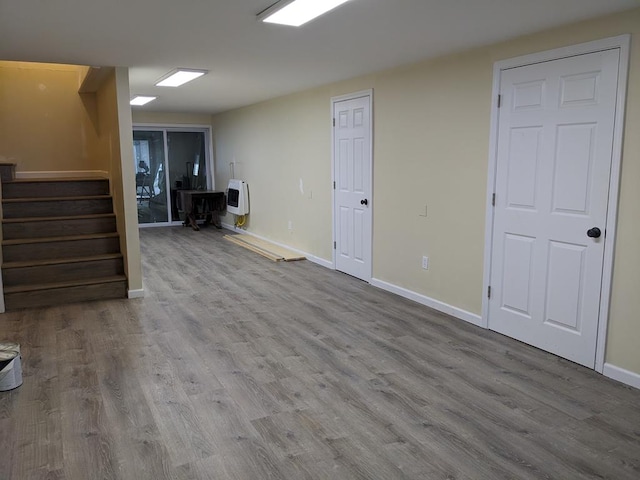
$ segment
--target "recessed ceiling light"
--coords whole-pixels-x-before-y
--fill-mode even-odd
[[[281,0],[258,15],[259,19],[267,23],[274,23],[298,27],[350,0]]]
[[[130,100],[130,105],[135,106],[141,106],[146,104],[158,98],[155,96],[137,96]]]
[[[157,83],[154,85],[164,87],[177,87],[182,85],[197,78],[206,74],[208,72],[205,70],[178,69],[171,72]]]

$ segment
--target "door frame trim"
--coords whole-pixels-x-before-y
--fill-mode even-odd
[[[373,169],[374,151],[373,152],[374,143],[373,139],[374,133],[373,89],[367,89],[351,93],[332,97],[330,98],[330,114],[331,150],[331,185],[332,219],[332,243],[337,244],[336,232],[337,232],[336,224],[337,218],[336,211],[334,182],[336,181],[335,134],[335,130],[332,124],[334,118],[335,104],[339,102],[365,97],[369,98],[370,132],[370,149],[371,171],[369,186],[370,195],[371,227],[369,234],[371,238],[371,250],[369,254],[371,260],[370,262],[367,282],[370,283],[373,276],[373,209],[374,205],[373,196],[373,181],[374,173]],[[332,268],[336,271],[336,248],[332,248]]]
[[[609,184],[608,208],[605,228],[607,236],[604,251],[602,284],[600,294],[600,307],[598,319],[595,370],[600,373],[604,371],[614,257],[616,240],[616,228],[622,155],[630,44],[631,36],[627,34],[507,59],[494,63],[491,114],[486,207],[482,307],[482,326],[489,329],[489,300],[486,293],[490,284],[491,272],[493,230],[494,222],[494,210],[492,199],[495,188],[499,115],[498,98],[502,71],[523,66],[608,50],[620,49],[620,60],[618,70],[618,88],[613,139],[611,172]]]

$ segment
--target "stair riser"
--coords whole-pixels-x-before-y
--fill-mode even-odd
[[[36,260],[45,260],[63,258],[70,258],[111,253],[118,253],[120,249],[119,241],[118,237],[103,238],[68,241],[58,241],[30,244],[6,245],[3,248],[3,258],[5,262]]]
[[[4,218],[46,217],[82,215],[112,213],[112,202],[110,197],[102,199],[88,199],[66,200],[42,201],[35,201],[3,203],[3,214]]]
[[[27,292],[18,292],[5,294],[5,306],[8,311],[26,308],[30,308],[65,304],[79,302],[111,299],[126,298],[126,281],[89,285],[60,288]]]
[[[63,220],[43,221],[28,221],[16,223],[7,223],[3,225],[3,238],[6,240],[16,239],[37,238],[52,237],[70,235],[79,235],[116,232],[116,224],[115,217],[108,217],[104,218],[72,219]]]
[[[3,162],[4,163],[0,163],[0,179],[2,183],[6,182],[13,181],[15,177],[15,170],[16,164]]]
[[[3,183],[3,198],[30,198],[53,197],[74,196],[109,195],[109,181],[105,179],[103,180],[79,181],[25,182]]]
[[[124,274],[123,258],[110,259],[50,265],[13,268],[6,268],[2,270],[3,281],[5,287],[24,285],[28,285],[36,283],[47,283],[94,279],[100,277],[106,277],[120,275]]]

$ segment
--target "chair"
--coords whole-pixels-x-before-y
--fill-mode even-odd
[[[140,204],[145,198],[149,203],[153,195],[153,191],[152,187],[150,183],[150,175],[142,172],[136,173],[136,195]]]

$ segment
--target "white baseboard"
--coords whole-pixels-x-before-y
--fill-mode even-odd
[[[184,227],[184,225],[182,221],[172,221],[170,222],[161,222],[155,223],[139,224],[138,227],[140,229],[154,228],[175,227]]]
[[[378,279],[372,278],[371,285],[382,289],[411,300],[472,324],[483,328],[481,316],[464,310],[415,292]]]
[[[144,289],[135,289],[133,290],[128,290],[127,295],[128,299],[143,298],[144,296]]]
[[[603,375],[633,387],[640,389],[640,374],[618,367],[608,363],[605,363],[603,371]]]
[[[311,262],[315,263],[326,268],[334,270],[335,269],[334,265],[331,261],[309,254],[305,254],[306,258]]]
[[[404,288],[403,288],[375,278],[371,280],[371,285],[398,295],[447,314],[477,326],[484,328],[481,316],[450,305]],[[243,234],[250,235],[294,251],[304,256],[310,261],[330,269],[335,269],[333,262],[315,256],[300,250],[264,237],[234,226],[230,224],[223,223],[222,227],[238,234]]]
[[[249,235],[259,239],[267,241],[281,247],[286,248],[304,256],[308,260],[313,263],[318,264],[326,268],[333,269],[335,268],[332,262],[322,258],[303,251],[285,244],[274,241],[272,239],[261,236],[245,230],[241,228],[237,228],[231,224],[222,223],[222,227],[226,229],[234,232],[240,234]]]
[[[15,172],[16,179],[49,178],[109,178],[109,172],[98,170],[87,170],[85,171],[25,171]]]
[[[247,232],[241,229],[236,228],[234,225],[229,224],[222,222],[221,223],[222,227],[225,229],[238,233],[242,234],[246,234]]]

